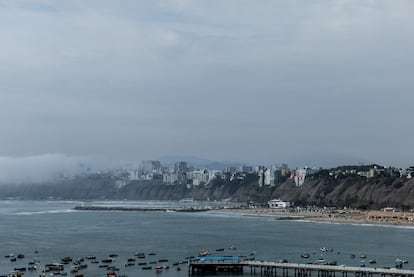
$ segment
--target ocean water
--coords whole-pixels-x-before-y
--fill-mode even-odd
[[[414,227],[317,223],[313,222],[278,220],[273,216],[255,216],[215,212],[186,213],[168,212],[86,211],[76,211],[72,209],[80,202],[56,201],[0,201],[0,275],[9,273],[16,267],[27,267],[29,261],[36,259],[40,261],[39,267],[47,263],[58,262],[67,255],[75,258],[95,255],[99,261],[112,253],[119,254],[114,263],[120,269],[119,274],[130,276],[188,276],[186,264],[181,265],[181,272],[171,265],[175,262],[184,260],[188,256],[196,256],[202,248],[209,250],[212,254],[229,255],[246,255],[255,254],[256,260],[277,261],[285,258],[291,262],[306,263],[320,258],[346,265],[359,266],[365,260],[366,266],[370,267],[369,260],[376,259],[377,263],[371,267],[395,266],[395,258],[408,259],[403,268],[414,268]],[[158,274],[153,270],[144,272],[140,266],[125,267],[128,258],[132,257],[137,252],[149,253],[154,252],[156,256],[147,256],[142,260],[137,258],[137,263],[169,259],[168,263],[164,262],[156,264],[170,264],[170,269]],[[93,202],[87,204],[100,205],[155,207],[178,207],[183,203],[145,201],[147,202]],[[106,271],[97,264],[92,264],[86,260],[88,268],[81,271],[85,276],[106,276]],[[13,262],[3,256],[11,253],[16,254],[22,253],[26,257]],[[40,271],[25,272],[25,276],[39,276]],[[320,252],[321,247],[333,248],[333,252]],[[301,259],[301,253],[309,253],[311,257],[307,259]],[[215,252],[216,248],[224,248],[225,252]],[[237,250],[230,250],[229,246],[235,246]],[[349,254],[355,254],[356,258],[351,258]],[[70,266],[66,266],[66,271],[70,272]],[[366,258],[359,257],[366,254]]]

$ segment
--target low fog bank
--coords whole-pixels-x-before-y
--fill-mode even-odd
[[[51,154],[47,154],[27,156],[17,157],[0,157],[0,185],[36,184],[50,182],[64,178],[91,173],[112,170],[118,168],[123,168],[134,167],[135,165],[130,162],[110,160],[103,158],[88,156],[72,156],[59,153],[53,153]]]

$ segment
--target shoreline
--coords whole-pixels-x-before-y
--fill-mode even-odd
[[[253,208],[227,208],[223,207],[209,208],[156,208],[134,207],[112,206],[78,206],[73,208],[74,210],[87,211],[148,211],[171,212],[206,212],[235,214],[255,216],[274,216],[278,220],[306,221],[311,222],[350,224],[376,225],[389,226],[410,226],[414,227],[414,212],[389,212],[374,210],[365,211],[352,209],[314,209],[310,210],[292,209]]]
[[[414,226],[414,212],[394,212],[372,211],[350,210],[326,210],[322,209],[309,211],[301,211],[286,209],[256,208],[246,209],[248,208],[240,208],[238,209],[234,208],[232,209],[227,209],[215,210],[214,212],[232,213],[239,214],[263,216],[272,216],[279,217],[279,220],[291,220],[315,222],[351,224],[383,225],[386,226]]]

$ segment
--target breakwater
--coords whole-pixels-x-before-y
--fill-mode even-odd
[[[145,212],[150,211],[155,212],[153,211],[160,212],[203,212],[212,210],[212,208],[193,208],[195,207],[187,208],[157,208],[137,207],[133,207],[111,206],[77,206],[73,208],[75,209],[73,210],[93,211],[143,211]]]

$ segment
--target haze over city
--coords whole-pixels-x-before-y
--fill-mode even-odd
[[[6,179],[31,170],[40,176],[61,167],[70,170],[81,161],[101,167],[169,156],[198,157],[216,161],[228,160],[251,164],[265,164],[285,162],[292,166],[334,166],[343,164],[376,163],[405,167],[414,164],[412,143],[414,132],[412,125],[414,96],[413,63],[414,38],[412,34],[414,2],[409,0],[383,1],[197,1],[176,0],[166,1],[47,1],[6,1],[0,0],[0,127],[0,177]]]

